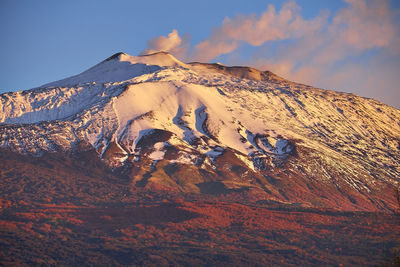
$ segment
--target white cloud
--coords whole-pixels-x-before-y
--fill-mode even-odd
[[[169,33],[167,37],[163,36],[156,37],[148,41],[148,47],[140,54],[148,54],[161,51],[169,52],[177,57],[183,61],[186,57],[187,52],[190,45],[189,39],[189,35],[185,35],[182,37],[180,37],[177,30],[173,29],[171,33]]]

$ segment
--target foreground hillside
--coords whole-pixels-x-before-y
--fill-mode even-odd
[[[400,215],[375,212],[345,212],[329,209],[305,208],[297,205],[266,201],[252,201],[241,191],[217,191],[197,197],[190,194],[185,196],[168,193],[162,194],[140,188],[132,189],[128,180],[117,177],[114,173],[106,171],[100,160],[92,161],[90,153],[83,155],[58,156],[54,154],[45,155],[41,158],[33,158],[3,151],[0,164],[1,182],[0,238],[1,242],[0,263],[6,266],[58,265],[137,266],[205,266],[215,265],[226,266],[269,266],[273,265],[302,266],[391,266],[400,251]]]

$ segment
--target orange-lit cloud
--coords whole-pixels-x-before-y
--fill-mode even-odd
[[[327,17],[327,13],[323,13],[315,19],[310,20],[306,20],[300,15],[301,8],[293,1],[289,1],[283,5],[282,9],[278,13],[273,5],[269,5],[266,11],[262,13],[260,17],[253,15],[247,16],[238,16],[233,19],[225,18],[221,27],[215,28],[210,38],[196,45],[191,56],[193,59],[201,61],[208,61],[218,56],[229,53],[238,48],[240,44],[247,43],[253,46],[259,46],[269,41],[283,40],[290,38],[296,38],[313,33],[322,27],[325,22]]]
[[[293,1],[286,2],[278,12],[272,4],[259,16],[253,15],[242,15],[231,18],[225,18],[221,26],[214,28],[209,38],[197,44],[190,50],[188,42],[183,42],[175,29],[166,37],[159,37],[149,41],[149,49],[170,51],[179,58],[189,61],[210,61],[222,55],[228,55],[226,64],[235,64],[248,65],[264,70],[270,70],[292,80],[325,88],[352,92],[365,96],[376,98],[394,106],[400,107],[400,83],[398,79],[400,72],[400,34],[399,11],[393,10],[388,0],[344,0],[345,6],[334,14],[324,11],[314,18],[308,19],[304,18],[301,13],[301,7]],[[245,44],[258,48],[248,60],[240,60],[239,49]],[[267,53],[271,44],[275,45],[274,53]]]

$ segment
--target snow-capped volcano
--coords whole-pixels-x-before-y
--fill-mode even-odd
[[[46,84],[42,87],[59,86],[71,86],[82,83],[89,82],[103,83],[116,82],[128,80],[141,75],[155,72],[162,69],[162,68],[185,67],[185,64],[181,62],[168,53],[162,52],[150,55],[138,56],[131,56],[121,52],[110,57],[98,64],[80,74],[58,81]]]
[[[192,194],[209,193],[204,185],[211,182],[223,187],[226,192],[245,192],[253,198],[300,203],[304,205],[366,210],[394,210],[398,204],[394,193],[400,176],[400,111],[377,101],[350,94],[324,90],[288,81],[268,71],[263,72],[249,67],[229,67],[219,64],[183,63],[166,52],[136,57],[118,53],[80,74],[30,90],[0,95],[0,144],[2,148],[29,155],[38,156],[48,152],[63,152],[77,149],[83,143],[95,150],[98,156],[111,168],[122,171],[132,179],[132,187],[159,188]]]

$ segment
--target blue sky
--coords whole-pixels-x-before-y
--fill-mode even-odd
[[[269,69],[289,79],[320,87],[355,93],[367,97],[372,97],[396,107],[400,107],[400,84],[396,78],[400,76],[399,51],[395,48],[399,38],[399,1],[342,0],[252,1],[124,1],[120,0],[110,1],[45,1],[1,0],[0,5],[0,58],[0,92],[28,89],[81,72],[116,52],[122,51],[135,56],[145,49],[170,49],[181,60],[219,61],[228,65],[249,65],[262,69]],[[244,24],[261,25],[272,16],[273,23],[267,28],[242,28]],[[232,36],[228,30],[245,34],[252,32],[247,36]],[[210,51],[220,44],[222,49]],[[332,58],[326,58],[325,49]],[[288,11],[290,18],[284,21]],[[310,50],[310,44],[318,44]],[[354,24],[345,24],[351,19]],[[343,35],[344,28],[349,30]]]

